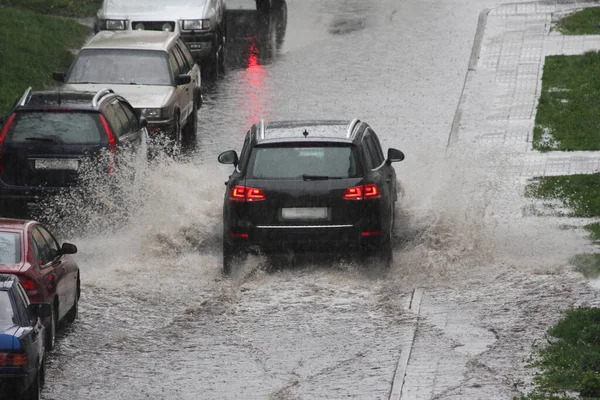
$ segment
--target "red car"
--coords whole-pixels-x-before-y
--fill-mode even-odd
[[[8,273],[17,275],[26,291],[31,303],[46,302],[52,304],[52,315],[43,321],[46,328],[46,350],[52,350],[54,346],[55,334],[61,320],[72,322],[77,318],[80,293],[80,284],[79,267],[71,255],[77,252],[76,246],[69,243],[64,243],[59,247],[58,242],[45,226],[35,221],[0,218],[0,273]]]

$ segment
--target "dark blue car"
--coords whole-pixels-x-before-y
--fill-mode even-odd
[[[30,304],[27,296],[17,276],[6,274],[0,274],[0,399],[19,399],[36,400],[40,398],[40,393],[44,378],[45,353],[44,342],[44,329],[40,319],[49,316],[51,312],[51,307],[49,303],[38,303]]]

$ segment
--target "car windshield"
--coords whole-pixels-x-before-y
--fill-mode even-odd
[[[129,84],[150,85],[172,85],[171,76],[166,53],[161,51],[117,49],[84,49],[79,54],[69,74],[67,83]]]
[[[27,112],[19,113],[7,133],[6,141],[16,143],[38,143],[61,144],[93,144],[102,143],[105,139],[105,135],[101,134],[101,127],[98,114],[85,112],[61,112]]]
[[[0,325],[13,325],[15,324],[14,320],[14,316],[13,309],[8,292],[5,290],[0,290]]]
[[[0,231],[0,265],[15,264],[19,263],[21,260],[21,255],[20,234],[15,232],[4,232]]]
[[[356,157],[352,146],[344,144],[326,145],[321,143],[309,144],[303,143],[280,146],[255,147],[252,152],[249,161],[247,177],[259,179],[296,179],[300,180],[313,179],[337,179],[357,177],[359,173],[356,161]]]

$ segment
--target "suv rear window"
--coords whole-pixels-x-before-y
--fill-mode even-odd
[[[117,49],[84,49],[78,55],[68,76],[67,83],[137,84],[142,85],[172,85],[167,53],[161,51]]]
[[[3,265],[13,264],[17,264],[21,262],[21,255],[20,234],[13,232],[0,232],[0,264]]]
[[[48,111],[40,112],[26,112],[18,113],[13,123],[10,127],[7,134],[6,141],[16,143],[40,143],[63,144],[74,144],[101,143],[106,140],[97,114],[88,112],[74,112],[60,111],[54,112]]]
[[[354,146],[347,144],[297,143],[287,145],[267,146],[258,146],[253,149],[249,160],[247,177],[258,179],[295,179],[302,180],[305,175],[326,178],[337,179],[358,177],[360,172],[357,162]]]

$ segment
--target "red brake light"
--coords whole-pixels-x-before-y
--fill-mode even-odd
[[[19,277],[19,279],[24,289],[29,291],[30,290],[36,290],[37,288],[36,284],[35,283],[32,279],[25,277]]]
[[[25,353],[0,353],[0,366],[23,366],[27,365],[27,357]]]
[[[9,118],[5,124],[4,127],[0,133],[0,173],[4,171],[4,166],[2,160],[2,150],[4,141],[7,133],[15,118],[16,118],[16,114],[14,112]]]
[[[344,193],[343,199],[348,200],[362,200],[381,199],[381,193],[377,185],[373,184],[368,184],[347,188]]]
[[[266,196],[263,190],[258,188],[249,187],[238,185],[232,189],[229,197],[230,201],[245,202],[252,202],[266,200]]]
[[[108,141],[109,149],[112,152],[116,151],[116,140],[114,135],[105,117],[101,114],[100,113],[99,117],[104,129],[107,136]]]

